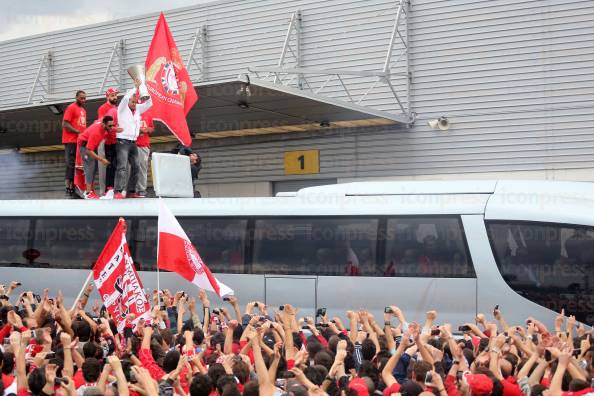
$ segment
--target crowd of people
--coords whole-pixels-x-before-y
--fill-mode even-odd
[[[531,317],[521,324],[508,324],[498,307],[489,315],[480,314],[470,323],[453,325],[438,322],[439,312],[428,311],[423,324],[407,321],[404,310],[396,306],[386,307],[383,318],[376,318],[367,311],[346,311],[343,322],[340,317],[329,318],[324,309],[318,310],[316,317],[299,318],[298,309],[288,304],[273,309],[260,302],[248,302],[242,312],[239,300],[233,296],[226,297],[221,307],[214,307],[203,289],[195,299],[184,292],[153,291],[150,321],[128,315],[123,333],[118,333],[114,321],[98,301],[89,303],[92,286],[88,287],[73,309],[68,309],[60,292],[52,298],[46,289],[39,296],[31,291],[17,293],[21,283],[13,282],[8,287],[0,286],[0,332],[4,340],[1,359],[3,395],[123,396],[136,395],[148,396],[317,395],[380,395],[501,396],[576,395],[593,394],[592,381],[594,349],[591,344],[591,334],[572,317],[558,316],[553,330]]]
[[[64,113],[62,124],[62,142],[65,148],[65,156],[66,170],[65,175],[66,197],[71,198],[81,197],[85,199],[108,199],[143,198],[147,196],[147,182],[150,154],[150,137],[155,129],[150,109],[152,104],[150,97],[142,103],[137,96],[138,80],[135,87],[127,91],[118,104],[118,89],[110,88],[105,92],[106,102],[99,107],[96,120],[87,127],[86,94],[83,90],[76,93],[76,101],[68,106]],[[200,169],[200,156],[185,146],[181,154],[190,156],[192,178],[195,185]],[[103,182],[105,189],[101,197],[97,194],[95,184],[99,162],[106,167]],[[99,155],[100,143],[104,143],[104,156]]]

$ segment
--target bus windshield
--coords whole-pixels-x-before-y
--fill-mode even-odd
[[[558,312],[564,308],[566,315],[575,315],[577,320],[590,324],[594,322],[594,298],[592,286],[594,279],[594,227],[528,222],[493,221],[487,223],[490,241],[499,270],[507,284],[518,293],[538,304]]]

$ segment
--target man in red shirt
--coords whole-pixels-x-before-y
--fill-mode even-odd
[[[84,199],[99,199],[94,190],[94,179],[97,168],[97,160],[108,166],[110,162],[105,158],[100,157],[97,153],[98,146],[107,136],[110,130],[114,128],[114,122],[112,116],[105,116],[100,123],[98,120],[78,136],[78,143],[80,156],[82,160],[85,177],[86,190],[84,194]]]
[[[136,141],[138,151],[139,171],[136,186],[128,186],[128,191],[136,191],[136,197],[146,197],[148,168],[150,153],[150,136],[154,131],[153,117],[149,113],[151,112],[146,112],[141,115],[140,133]]]
[[[74,197],[74,175],[77,141],[77,136],[86,129],[86,111],[84,107],[86,102],[86,93],[80,89],[76,94],[76,101],[68,106],[65,111],[62,123],[62,140],[65,150],[65,158],[66,170],[65,174],[66,196],[70,198]]]
[[[105,157],[110,163],[106,169],[105,181],[106,191],[106,196],[113,190],[115,178],[115,172],[117,164],[116,145],[116,130],[114,129],[108,133],[104,143]],[[113,113],[117,114],[117,103],[119,90],[110,87],[105,93],[106,97],[106,102],[98,108],[97,119],[100,120],[106,115],[111,115],[113,118]],[[114,117],[114,123],[117,127],[117,122]]]

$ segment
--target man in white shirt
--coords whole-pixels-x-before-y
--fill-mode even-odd
[[[141,124],[141,115],[149,109],[152,105],[152,99],[149,99],[143,103],[137,105],[137,100],[136,91],[139,83],[135,81],[136,88],[130,89],[122,99],[118,107],[118,126],[122,131],[116,133],[116,142],[117,164],[115,183],[115,189],[114,199],[120,199],[124,198],[122,191],[127,185],[132,186],[136,186],[139,172],[138,151],[137,146],[135,142],[139,135]],[[127,191],[126,198],[141,198],[135,191]],[[128,182],[127,170],[128,162],[130,165],[130,178]]]

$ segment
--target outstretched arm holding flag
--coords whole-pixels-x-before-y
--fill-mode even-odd
[[[203,289],[214,292],[220,297],[233,294],[233,290],[216,279],[202,259],[182,228],[165,203],[163,199],[159,199],[158,238],[158,253],[157,264],[158,268],[178,273],[181,276],[190,282]]]

